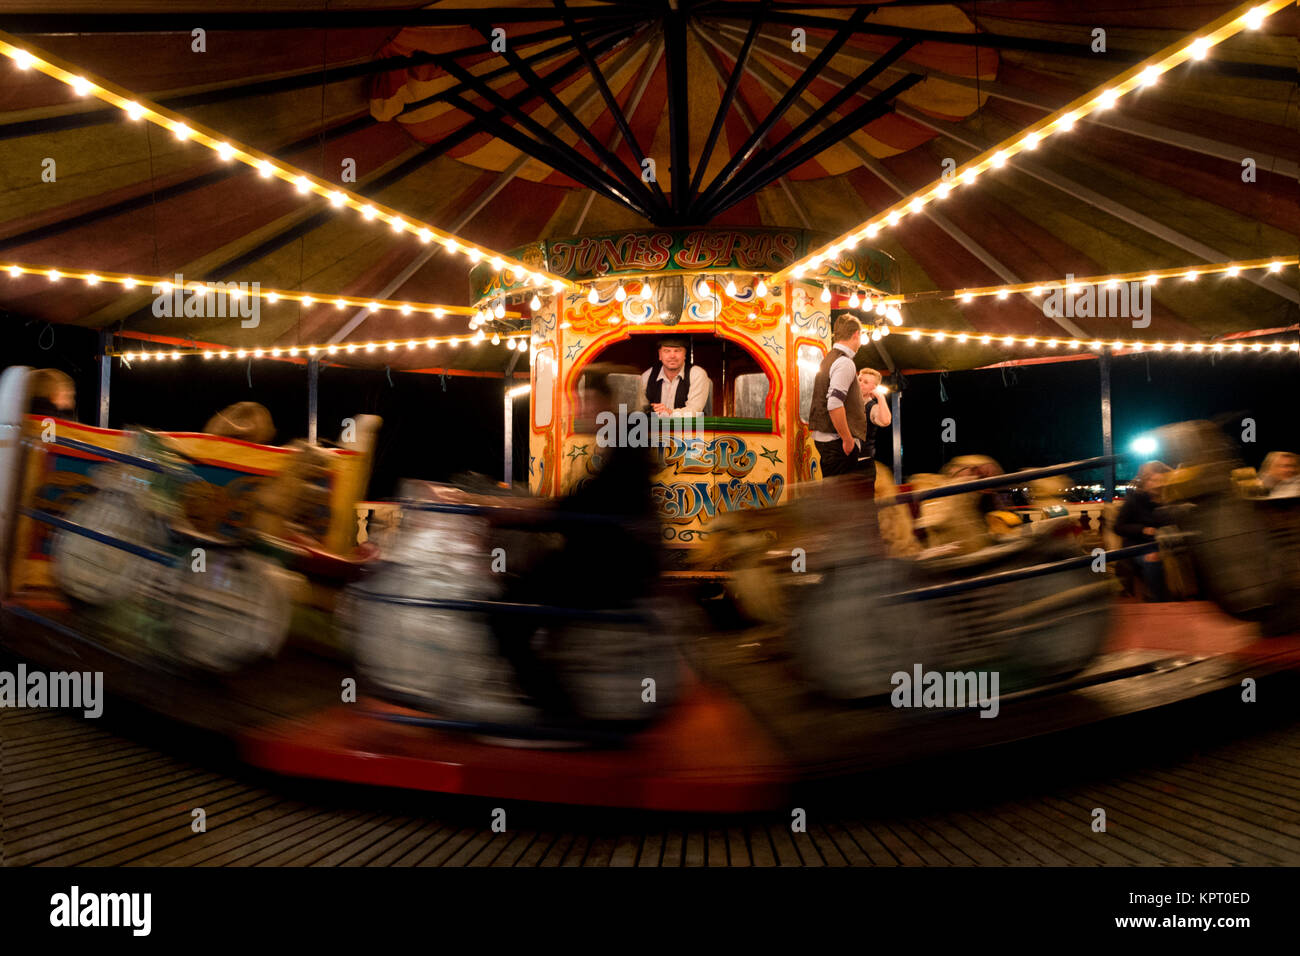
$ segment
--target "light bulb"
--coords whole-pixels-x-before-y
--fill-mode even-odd
[[[535,311],[539,310],[542,306],[542,302],[537,294],[534,294],[529,303],[530,310]]]
[[[858,308],[861,300],[856,290],[854,290],[850,296],[848,302],[849,308]]]
[[[617,301],[622,302],[626,300],[627,294],[621,282],[619,284],[614,292],[614,297]]]
[[[828,286],[823,286],[822,291],[819,298],[822,303],[829,303],[832,301],[832,297],[830,289]]]
[[[589,291],[587,298],[588,302],[593,305],[597,304],[599,300],[599,296],[595,286],[592,286]]]
[[[499,319],[504,318],[505,314],[505,309],[503,300],[498,300],[493,310],[495,317]]]
[[[756,294],[760,296],[765,296],[768,291],[768,287],[762,278],[760,278],[755,287]],[[1269,271],[1276,271],[1274,268]]]
[[[737,287],[733,279],[729,279],[724,289],[725,293],[729,296],[734,297],[737,293]]]
[[[500,336],[495,331],[491,339],[491,344],[496,345],[500,344]]]

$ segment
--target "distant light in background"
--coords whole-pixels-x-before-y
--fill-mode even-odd
[[[1130,445],[1131,450],[1136,454],[1148,457],[1154,455],[1158,448],[1158,443],[1153,437],[1147,436],[1140,436],[1132,441]]]

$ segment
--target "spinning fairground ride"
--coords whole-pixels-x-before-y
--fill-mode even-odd
[[[997,744],[1226,689],[1300,661],[1300,512],[1287,502],[1248,502],[1233,489],[1234,450],[1208,425],[1173,426],[1165,443],[1179,446],[1178,527],[1159,547],[1197,567],[1205,602],[1120,606],[1104,561],[1080,548],[1065,516],[922,550],[912,520],[939,501],[961,510],[987,489],[1109,464],[1100,458],[923,489],[896,488],[880,465],[874,503],[821,476],[807,426],[813,374],[829,346],[831,315],[819,292],[828,278],[858,301],[847,309],[877,338],[900,318],[886,300],[898,281],[888,256],[863,250],[826,264],[819,284],[765,279],[805,251],[809,237],[796,230],[664,230],[535,243],[517,257],[579,283],[578,292],[513,287],[491,269],[472,275],[482,316],[507,299],[532,298],[531,316],[500,327],[531,340],[529,496],[475,494],[450,486],[406,481],[395,531],[358,545],[357,522],[379,420],[359,415],[338,443],[272,447],[208,435],[100,429],[26,414],[28,370],[13,368],[3,378],[3,640],[11,651],[49,666],[103,669],[110,693],[234,738],[245,760],[285,774],[496,797],[665,809],[735,811],[776,805],[798,780],[832,777],[943,752]],[[709,374],[708,403],[694,430],[654,428],[656,532],[671,558],[654,588],[632,600],[607,601],[597,592],[569,607],[504,600],[511,579],[551,559],[574,523],[616,524],[610,515],[557,515],[537,500],[564,495],[600,469],[606,448],[579,413],[583,376],[592,363],[649,366],[661,335],[689,335],[689,361]],[[503,620],[530,620],[577,713],[560,725],[533,706],[497,636]],[[618,405],[644,407],[639,375],[612,376]],[[936,706],[954,673],[965,697],[958,707]],[[1107,554],[1110,561],[1140,557],[1146,546]],[[502,554],[518,572],[493,573]]]

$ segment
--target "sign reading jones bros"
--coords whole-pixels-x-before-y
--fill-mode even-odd
[[[552,270],[573,278],[590,278],[629,272],[688,271],[730,267],[747,272],[774,272],[795,259],[800,249],[802,237],[790,231],[766,232],[696,230],[683,233],[661,232],[620,234],[557,240],[548,243]]]
[[[577,281],[649,273],[706,271],[771,274],[802,257],[824,238],[798,229],[701,228],[684,230],[632,230],[607,234],[547,240],[511,254],[530,264]],[[819,274],[865,283],[887,292],[895,291],[896,264],[889,256],[874,250],[861,248],[828,261]],[[505,292],[523,290],[503,275],[481,265],[470,272],[475,301]]]

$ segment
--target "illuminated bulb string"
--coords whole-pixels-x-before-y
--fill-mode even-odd
[[[145,120],[171,132],[181,141],[198,144],[214,151],[223,162],[235,160],[252,168],[263,178],[277,178],[293,186],[302,194],[313,193],[328,200],[337,208],[346,206],[359,211],[366,220],[379,219],[388,222],[395,232],[412,234],[425,243],[438,239],[448,251],[461,251],[475,263],[486,255],[492,268],[538,284],[547,279],[561,287],[573,285],[567,279],[541,270],[535,271],[522,262],[476,246],[452,234],[405,216],[393,209],[372,203],[363,197],[313,176],[300,169],[231,139],[103,79],[86,74],[73,64],[59,59],[47,53],[19,45],[16,37],[0,31],[0,53],[10,58],[18,69],[24,71],[32,68],[68,86],[79,96],[92,96],[123,111],[131,121]]]
[[[1070,131],[1078,121],[1095,112],[1113,107],[1120,98],[1136,90],[1153,86],[1164,73],[1188,60],[1202,60],[1212,47],[1244,30],[1259,28],[1268,16],[1292,4],[1295,0],[1265,0],[1239,6],[1192,35],[1181,39],[1018,133],[986,150],[954,171],[948,178],[937,180],[898,201],[859,226],[784,268],[770,278],[772,282],[780,281],[787,273],[801,278],[809,269],[817,270],[826,259],[842,250],[855,248],[861,240],[874,238],[882,227],[898,225],[904,215],[921,213],[929,203],[944,199],[956,185],[971,185],[978,176],[992,169],[1000,168],[1021,151],[1034,149],[1047,137]]]
[[[1227,354],[1300,352],[1300,342],[1269,341],[1249,343],[1239,342],[1205,342],[1128,340],[1124,339],[1082,339],[1073,337],[1009,335],[912,328],[898,328],[898,333],[907,335],[912,341],[930,340],[942,343],[950,339],[962,344],[999,345],[1006,347],[1018,346],[1061,351],[1100,350],[1104,348],[1126,352],[1162,352],[1198,354]]]
[[[464,343],[479,344],[486,339],[481,330],[474,335],[416,338],[320,345],[243,348],[170,348],[130,350],[113,349],[109,354],[118,356],[127,361],[174,360],[189,356],[200,356],[205,359],[242,359],[251,358],[290,359],[313,358],[322,356],[353,355],[359,352],[374,353],[379,351],[394,352],[401,348],[411,351],[420,347],[433,348],[442,345],[454,347]],[[511,349],[526,349],[528,333],[493,334],[492,345],[503,342]]]
[[[348,307],[366,308],[373,313],[382,310],[396,311],[406,315],[417,312],[440,318],[448,314],[473,315],[472,307],[389,300],[378,300],[306,291],[293,291],[253,287],[252,283],[241,284],[233,281],[227,283],[195,280],[184,282],[182,292],[186,294],[228,294],[237,299],[246,294],[256,296],[272,304],[282,301],[297,302],[307,306],[331,304],[340,309]],[[14,279],[26,275],[47,277],[53,283],[65,278],[83,281],[89,286],[97,286],[101,283],[116,284],[127,290],[159,288],[163,294],[172,294],[176,289],[175,279],[157,276],[136,275],[10,263],[0,263],[0,274]],[[515,313],[507,313],[512,318],[522,317]]]
[[[1063,290],[1071,294],[1077,294],[1087,286],[1114,288],[1126,283],[1158,284],[1161,280],[1170,279],[1180,282],[1195,281],[1202,276],[1221,275],[1231,278],[1240,278],[1244,272],[1260,270],[1275,275],[1300,263],[1300,256],[1273,256],[1254,260],[1201,264],[1118,274],[1060,278],[1055,280],[955,290],[940,290],[885,296],[884,301],[891,303],[904,303],[933,300],[956,299],[969,303],[976,298],[992,296],[1004,301],[1012,293],[1026,293],[1035,297]]]

